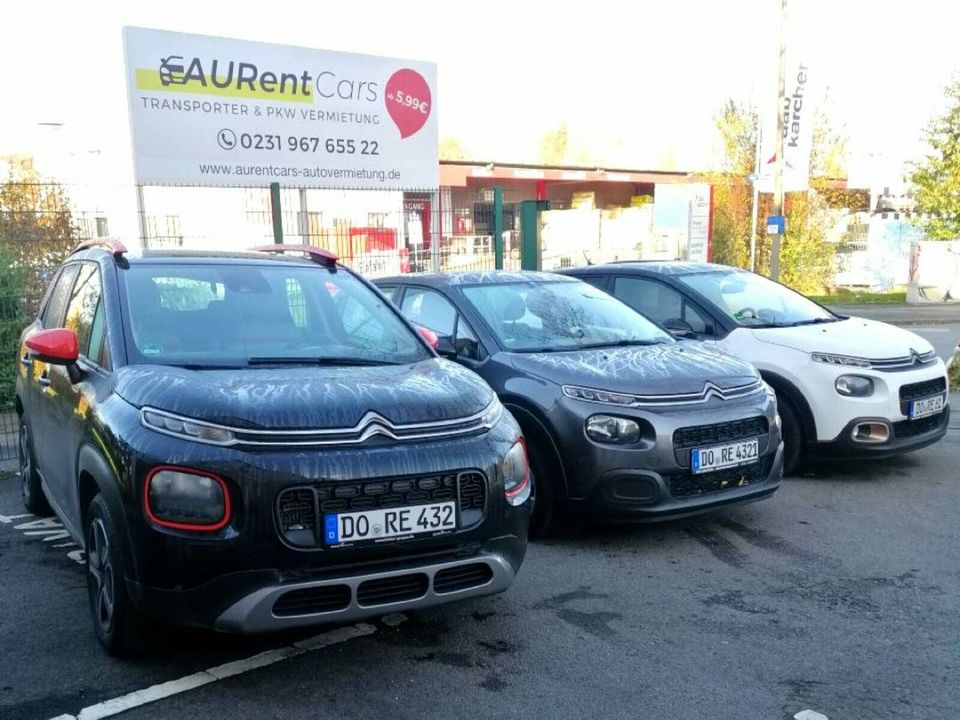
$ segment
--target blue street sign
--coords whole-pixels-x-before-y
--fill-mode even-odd
[[[782,235],[785,231],[785,216],[768,216],[766,226],[766,231],[768,235]]]

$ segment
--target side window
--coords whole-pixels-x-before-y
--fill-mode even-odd
[[[396,286],[389,286],[385,287],[377,287],[385,296],[389,300],[396,305],[396,298],[398,287]]]
[[[104,330],[103,312],[101,307],[101,288],[99,267],[90,263],[84,263],[79,270],[67,308],[64,326],[76,333],[81,354],[96,361],[99,357],[102,346]]]
[[[453,305],[441,294],[433,290],[409,287],[404,295],[401,309],[405,316],[413,322],[428,328],[439,335],[453,338],[456,331],[457,312]]]
[[[485,353],[476,334],[464,317],[461,314],[458,319],[454,344],[458,356],[463,358],[477,361],[481,360],[485,357]]]
[[[614,296],[650,319],[665,326],[672,321],[681,321],[689,325],[693,332],[701,335],[713,333],[712,322],[694,307],[676,290],[660,282],[643,278],[620,276],[614,280]]]
[[[78,272],[78,265],[68,265],[60,272],[43,312],[42,321],[43,328],[50,329],[57,328],[62,326],[64,312],[70,292]]]

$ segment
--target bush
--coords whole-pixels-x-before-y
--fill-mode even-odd
[[[948,374],[950,385],[950,389],[954,391],[960,391],[960,361],[955,357],[952,363],[948,369]]]
[[[19,365],[17,361],[19,335],[27,323],[27,314],[24,304],[24,280],[25,274],[22,268],[14,265],[11,252],[5,248],[0,248],[0,407],[9,407],[13,403],[16,374]]]

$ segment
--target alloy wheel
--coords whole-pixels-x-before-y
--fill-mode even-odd
[[[94,616],[103,632],[108,632],[112,629],[115,603],[115,584],[114,573],[110,556],[109,540],[102,518],[94,518],[91,523],[88,535],[88,566],[91,601]]]

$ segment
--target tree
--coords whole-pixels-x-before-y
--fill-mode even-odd
[[[466,159],[466,153],[462,145],[458,139],[453,137],[445,137],[440,140],[439,147],[439,160],[445,160],[458,161]]]
[[[926,214],[922,222],[927,237],[932,240],[960,240],[960,73],[946,88],[947,109],[945,113],[931,121],[925,133],[925,138],[930,150],[921,162],[916,164],[911,178],[915,189],[916,209]]]
[[[831,208],[859,206],[863,198],[849,191],[832,189],[821,178],[840,178],[845,172],[846,145],[844,135],[833,126],[827,113],[821,108],[814,120],[811,172],[811,189],[805,193],[790,193],[786,196],[785,211],[787,230],[781,253],[781,281],[803,292],[822,292],[832,277],[838,244],[826,241]],[[730,99],[715,117],[720,153],[719,170],[705,178],[714,185],[713,259],[717,262],[743,267],[749,265],[752,198],[753,187],[748,179],[755,169],[757,135],[760,125],[757,108]],[[769,272],[771,238],[764,232],[762,219],[772,210],[772,196],[762,194],[759,199],[758,216],[761,220],[756,238],[756,268],[758,272]]]
[[[569,133],[567,125],[564,123],[553,129],[545,132],[541,140],[541,145],[540,160],[545,165],[564,165],[567,161],[569,150]]]
[[[23,272],[23,292],[29,299],[36,300],[43,294],[50,271],[58,265],[80,240],[80,232],[75,222],[63,187],[58,183],[42,180],[29,158],[14,158],[7,181],[0,185],[0,248],[8,252],[15,266]]]

